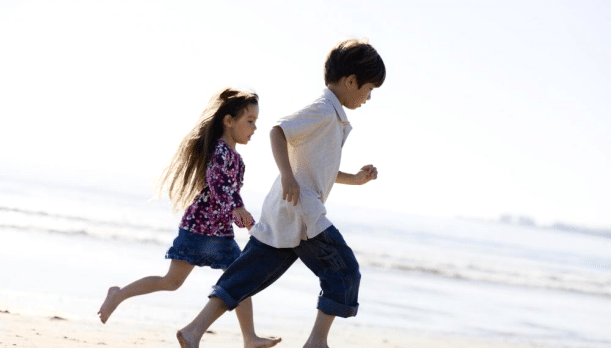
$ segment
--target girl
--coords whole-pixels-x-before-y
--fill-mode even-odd
[[[245,166],[240,156],[235,150],[236,143],[247,144],[256,129],[259,108],[257,94],[226,88],[215,95],[191,132],[183,139],[168,168],[164,170],[159,187],[160,193],[166,186],[175,210],[187,208],[180,223],[179,233],[165,257],[172,260],[166,276],[149,276],[138,280],[124,287],[111,287],[98,313],[104,324],[118,305],[128,298],[163,290],[174,291],[181,286],[195,265],[225,270],[240,254],[240,249],[234,239],[232,221],[242,228],[250,229],[255,220],[245,208],[239,193],[243,179]],[[245,347],[272,347],[282,339],[272,338],[261,338],[255,335],[252,311],[252,302],[249,297],[235,309],[242,332]]]

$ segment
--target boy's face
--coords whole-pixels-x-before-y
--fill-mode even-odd
[[[375,86],[373,83],[367,83],[358,88],[358,84],[355,82],[352,86],[348,86],[345,96],[343,105],[347,108],[353,110],[357,108],[366,103],[371,97],[371,93]]]

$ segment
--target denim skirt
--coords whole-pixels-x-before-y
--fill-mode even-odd
[[[183,229],[179,229],[179,234],[175,239],[172,246],[166,253],[165,258],[185,261],[194,266],[208,266],[214,269],[226,269],[234,260],[238,258],[241,252],[240,248],[233,238],[209,236],[199,235]]]

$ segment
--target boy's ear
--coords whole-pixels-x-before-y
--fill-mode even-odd
[[[234,119],[233,118],[230,114],[226,114],[223,118],[223,123],[225,127],[229,127],[229,128],[233,127],[233,123]]]
[[[346,88],[350,88],[357,87],[358,85],[356,74],[351,74],[353,75],[348,76],[345,81]]]

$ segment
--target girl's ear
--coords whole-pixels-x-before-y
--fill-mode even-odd
[[[226,114],[223,118],[223,123],[225,127],[229,128],[233,127],[234,121],[233,117],[229,114]]]

